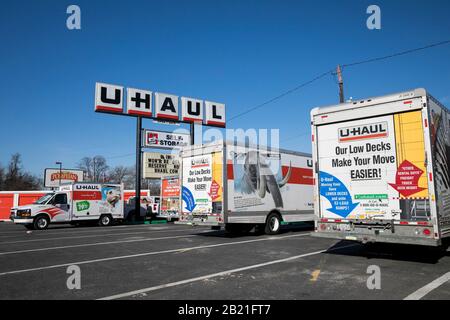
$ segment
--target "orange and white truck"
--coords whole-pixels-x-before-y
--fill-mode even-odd
[[[395,94],[349,102],[333,106],[316,108],[311,111],[314,171],[315,184],[314,188],[315,236],[320,237],[358,241],[363,243],[378,242],[412,244],[434,246],[445,246],[450,235],[450,111],[423,89],[417,89]]]
[[[124,202],[123,186],[115,184],[85,183],[76,183],[62,186],[57,191],[48,192],[32,204],[12,207],[10,219],[17,224],[21,224],[30,229],[46,229],[50,223],[75,223],[83,221],[98,221],[99,225],[106,226],[110,225],[116,220],[122,220],[126,216],[126,212],[132,210],[131,206],[126,206]]]
[[[223,226],[229,233],[240,233],[249,231],[255,227],[267,234],[275,234],[279,232],[282,223],[303,222],[312,222],[314,218],[312,198],[313,184],[311,155],[294,151],[220,141],[199,145],[195,145],[183,148],[180,154],[182,160],[181,183],[181,211],[178,223],[196,225],[206,225],[217,229]]]

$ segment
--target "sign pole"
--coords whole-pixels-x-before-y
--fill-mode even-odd
[[[194,145],[195,137],[194,138],[194,133],[195,123],[190,123],[190,144],[193,145]]]
[[[141,132],[142,128],[142,117],[138,115],[137,119],[136,134],[136,171],[135,194],[136,198],[135,205],[135,213],[140,219],[140,205],[141,183],[141,158],[142,140],[142,136]]]

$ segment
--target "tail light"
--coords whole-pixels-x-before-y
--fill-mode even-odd
[[[426,236],[430,236],[431,234],[431,233],[430,229],[426,228],[424,229],[423,230],[423,234]]]

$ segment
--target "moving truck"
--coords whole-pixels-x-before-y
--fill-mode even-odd
[[[286,222],[314,221],[312,194],[313,190],[312,165],[311,155],[293,151],[269,149],[265,147],[255,146],[248,146],[220,141],[201,145],[197,145],[186,147],[180,153],[182,163],[181,180],[181,214],[178,223],[211,226],[216,229],[224,226],[226,230],[232,233],[238,233],[250,231],[254,226],[268,234],[275,234],[279,232],[281,223]]]
[[[314,190],[315,230],[314,236],[358,241],[363,243],[378,242],[412,244],[434,246],[446,246],[450,233],[450,113],[445,107],[423,89],[409,91],[385,96],[350,102],[334,106],[312,109],[311,115],[315,185]]]
[[[25,205],[33,203],[47,193],[49,191],[42,190],[40,191],[0,191],[0,221],[10,221],[11,209],[12,207]]]
[[[180,204],[180,180],[179,176],[167,176],[161,178],[161,194],[160,199],[161,199],[159,212],[157,216],[159,218],[166,218],[168,222],[179,218]]]
[[[24,225],[30,229],[46,229],[50,223],[76,223],[82,221],[98,221],[100,225],[107,226],[112,224],[116,220],[124,218],[124,212],[123,189],[122,185],[93,183],[76,183],[73,184],[61,186],[58,191],[49,192],[32,204],[14,207],[11,210],[11,218],[15,223]],[[129,211],[132,207],[124,209]]]

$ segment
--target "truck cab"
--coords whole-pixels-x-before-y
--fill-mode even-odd
[[[11,210],[11,220],[18,224],[22,224],[31,229],[47,229],[49,222],[63,222],[70,221],[70,211],[69,196],[68,192],[51,192],[46,194],[32,204],[14,207]]]

